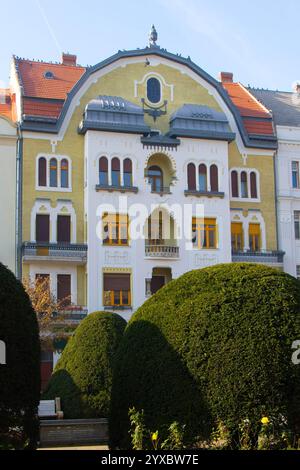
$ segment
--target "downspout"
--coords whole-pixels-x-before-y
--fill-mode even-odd
[[[22,178],[23,172],[23,137],[20,123],[18,126],[18,138],[17,142],[16,171],[16,275],[19,280],[23,279],[22,278],[22,206],[23,196],[22,198],[23,184]]]

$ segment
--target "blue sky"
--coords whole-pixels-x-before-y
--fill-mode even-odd
[[[173,52],[186,56],[190,55],[193,61],[216,78],[221,70],[234,72],[235,80],[247,85],[290,91],[294,82],[300,78],[299,30],[300,16],[300,2],[296,0],[253,0],[249,2],[238,0],[215,0],[211,2],[199,0],[27,0],[0,0],[2,21],[0,31],[1,50],[0,57],[0,86],[8,82],[10,60],[13,53],[22,57],[58,61],[62,51],[77,53],[78,61],[83,65],[92,65],[110,56],[120,49],[129,49],[142,48],[147,44],[149,31],[152,23],[156,25],[159,35],[159,45]]]

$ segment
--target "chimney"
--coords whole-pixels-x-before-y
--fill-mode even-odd
[[[77,56],[72,54],[67,53],[63,53],[62,56],[62,64],[68,66],[76,66],[77,64]]]
[[[222,83],[233,83],[233,73],[229,72],[220,72],[219,78]]]

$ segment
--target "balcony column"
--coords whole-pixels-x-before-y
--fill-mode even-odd
[[[249,221],[244,221],[243,225],[244,239],[244,250],[250,250],[249,239]]]
[[[108,185],[111,186],[112,184],[112,167],[111,160],[109,157],[108,162]]]
[[[122,159],[120,162],[120,185],[123,186],[124,186],[124,162]]]

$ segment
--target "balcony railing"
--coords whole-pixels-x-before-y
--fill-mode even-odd
[[[282,251],[269,251],[265,250],[257,251],[253,251],[247,250],[249,251],[232,251],[232,262],[248,262],[266,264],[283,264],[283,261],[285,253]]]
[[[87,308],[79,306],[75,306],[71,305],[73,306],[66,307],[64,311],[59,312],[59,314],[53,314],[55,319],[55,315],[58,316],[62,323],[79,323],[88,316],[88,312]]]
[[[126,193],[124,192],[138,193],[138,187],[132,186],[124,186],[118,185],[120,186],[108,185],[99,184],[97,185],[96,186],[96,191],[100,191],[117,192],[121,192]]]
[[[155,188],[152,187],[151,189],[151,193],[153,194],[164,195],[172,194],[171,189],[168,185],[167,187]]]
[[[30,242],[25,242],[23,245],[23,261],[32,261],[37,260],[43,258],[49,260],[56,260],[73,262],[86,263],[87,259],[87,253],[88,249],[87,245],[81,244],[59,243],[44,243],[40,242],[36,243]]]
[[[175,246],[157,245],[146,245],[145,249],[145,253],[146,257],[151,258],[178,258],[179,256],[179,247]]]

